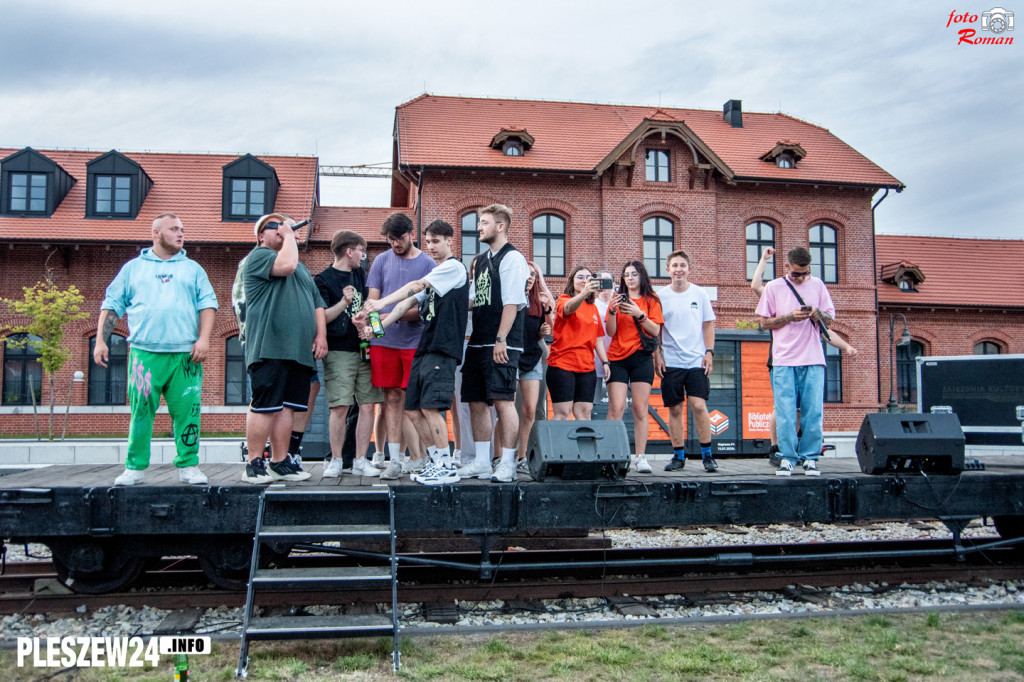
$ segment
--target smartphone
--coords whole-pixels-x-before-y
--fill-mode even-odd
[[[613,287],[613,280],[610,278],[600,278],[599,281],[599,290],[611,290]]]
[[[811,312],[813,307],[804,305],[804,306],[801,307],[801,311],[806,312]]]

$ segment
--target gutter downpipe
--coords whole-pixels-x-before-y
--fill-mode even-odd
[[[887,186],[883,195],[872,207],[872,230],[873,262],[874,298],[875,308],[876,314],[875,318],[876,364],[876,402],[880,404],[881,390],[881,377],[880,364],[878,360],[880,352],[879,332],[878,328],[879,318],[878,281],[879,274],[877,264],[876,223],[876,218],[875,209],[886,199],[890,189]]]
[[[422,219],[422,187],[425,170],[425,166],[421,165],[417,181],[417,248],[420,248],[422,237],[421,225]]]

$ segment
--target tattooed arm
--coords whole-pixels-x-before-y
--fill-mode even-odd
[[[109,341],[112,331],[119,319],[117,315],[113,310],[107,309],[102,309],[99,316],[93,358],[96,364],[103,367],[107,367],[109,348]]]

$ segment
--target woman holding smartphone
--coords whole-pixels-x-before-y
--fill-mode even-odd
[[[607,355],[604,346],[596,342],[603,334],[603,326],[594,299],[600,283],[586,266],[577,266],[569,275],[564,292],[556,302],[553,340],[548,360],[547,383],[553,409],[552,420],[566,420],[571,416],[579,420],[590,420],[596,385],[596,377],[594,356],[595,350],[607,373]]]
[[[540,393],[540,384],[543,377],[543,363],[548,354],[548,349],[544,339],[552,332],[551,315],[554,308],[554,300],[537,265],[533,261],[528,261],[529,273],[526,286],[528,305],[524,320],[524,349],[519,358],[519,389],[521,397],[520,425],[517,467],[520,471],[528,471],[525,459],[529,435],[536,418],[536,411]]]
[[[607,419],[620,421],[625,411],[627,388],[631,386],[635,452],[632,463],[638,473],[651,473],[652,469],[645,456],[649,430],[647,415],[650,395],[655,373],[653,355],[663,322],[661,303],[651,284],[649,276],[642,261],[628,261],[623,269],[619,289],[620,293],[612,298],[605,321],[606,331],[613,338],[607,352],[611,367],[608,382],[609,407]]]

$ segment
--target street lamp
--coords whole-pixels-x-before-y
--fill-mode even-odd
[[[912,340],[909,330],[909,323],[905,315],[901,313],[890,314],[889,327],[889,339],[890,365],[892,377],[891,382],[891,392],[889,401],[887,407],[887,411],[891,413],[899,411],[896,395],[896,370],[893,355],[893,346],[899,346],[904,347],[909,345]],[[895,341],[894,334],[895,320],[897,315],[903,320],[904,328],[899,340]]]
[[[72,400],[73,387],[74,383],[80,383],[84,382],[84,373],[81,371],[74,371],[69,388],[69,392],[62,432],[61,441],[65,440],[67,426],[69,413]]]

